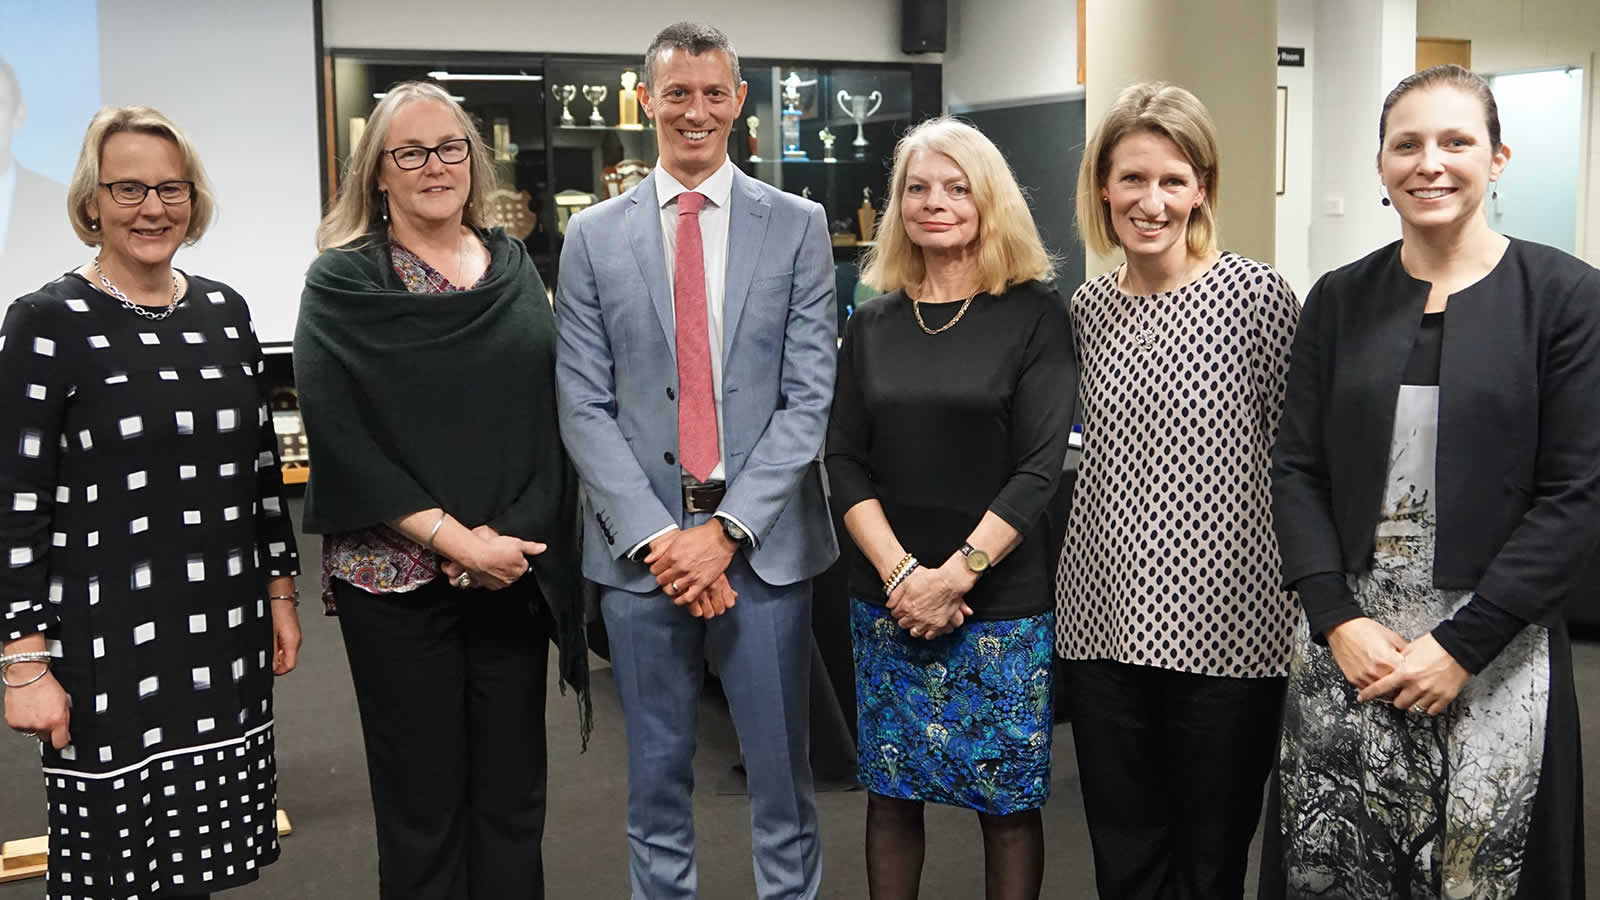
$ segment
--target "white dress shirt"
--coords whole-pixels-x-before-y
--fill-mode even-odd
[[[734,164],[725,157],[724,164],[693,190],[708,198],[698,217],[703,247],[707,311],[707,335],[711,359],[713,395],[718,435],[718,462],[708,477],[709,481],[725,481],[725,431],[723,423],[723,389],[722,385],[724,304],[729,241],[730,211],[729,207],[734,176]],[[675,251],[678,222],[678,195],[692,189],[685,187],[662,166],[655,169],[656,200],[659,206],[666,263],[665,275],[670,297],[675,291]],[[629,551],[630,555],[677,526],[669,525],[642,541]],[[730,514],[718,512],[717,516],[731,520],[755,540],[753,532],[742,522]]]

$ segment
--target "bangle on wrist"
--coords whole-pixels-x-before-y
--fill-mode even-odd
[[[290,600],[297,609],[300,604],[298,589],[292,593],[287,595],[278,595],[268,594],[268,600]]]
[[[434,543],[437,535],[448,514],[442,508],[439,517],[431,530],[425,543],[426,548],[430,550],[434,549]]]
[[[30,685],[42,679],[49,672],[52,655],[46,651],[29,651],[7,655],[0,655],[0,683],[9,688],[18,688]],[[35,676],[25,681],[13,683],[5,676],[11,666],[25,663],[42,663],[42,669]]]

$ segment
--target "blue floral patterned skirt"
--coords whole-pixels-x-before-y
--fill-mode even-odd
[[[1052,681],[1054,612],[1015,620],[971,621],[950,634],[931,641],[909,637],[886,609],[853,599],[851,620],[857,690],[859,779],[865,789],[884,796],[964,807],[999,815],[1040,808],[1049,797],[1052,732]]]

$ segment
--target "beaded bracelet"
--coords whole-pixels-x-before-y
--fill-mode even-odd
[[[891,575],[890,580],[884,584],[885,595],[889,596],[909,577],[911,573],[919,567],[920,563],[915,557],[908,553]]]
[[[896,583],[899,578],[909,564],[910,564],[916,559],[911,553],[905,553],[892,570],[889,576],[883,583],[883,587],[886,594],[889,593],[891,584]]]

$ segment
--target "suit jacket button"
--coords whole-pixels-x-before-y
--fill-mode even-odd
[[[663,454],[664,461],[670,465],[675,463],[675,455],[669,451]]]
[[[666,395],[669,400],[675,400],[675,390],[671,387],[667,387],[665,391]]]

